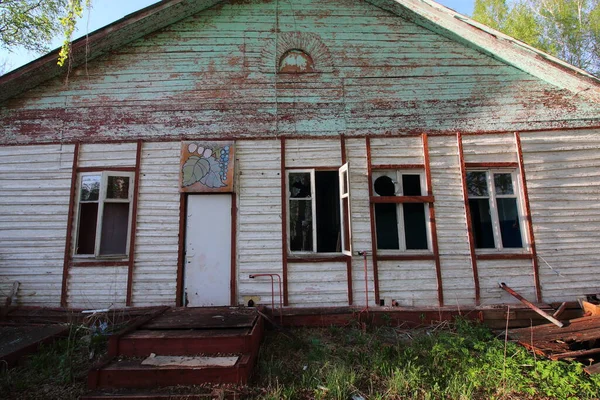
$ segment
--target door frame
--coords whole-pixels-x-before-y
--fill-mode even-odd
[[[210,196],[212,193],[184,193],[180,193],[178,252],[177,270],[176,293],[176,306],[181,307],[186,306],[183,304],[184,290],[184,275],[185,245],[186,229],[187,207],[187,196]],[[237,198],[236,193],[228,193],[231,197],[231,236],[230,243],[231,247],[230,274],[230,306],[236,306],[237,300],[237,204]],[[228,194],[226,193],[213,193],[216,194]]]

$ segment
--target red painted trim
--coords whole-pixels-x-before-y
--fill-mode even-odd
[[[249,136],[243,135],[222,137],[224,136],[213,137],[209,136],[202,137],[194,136],[177,135],[179,136],[157,138],[153,137],[141,138],[146,142],[150,143],[159,142],[172,142],[198,140],[223,141],[252,140],[273,140],[273,136]],[[0,146],[15,146],[73,144],[79,142],[87,144],[134,143],[131,139],[121,140],[115,139],[95,140],[91,139],[84,142],[77,140],[55,141],[39,141],[28,143],[8,143],[0,144]],[[442,137],[454,137],[459,133],[464,136],[478,136],[508,134],[514,134],[514,131],[461,132],[454,131],[442,132],[429,131],[427,136]],[[412,132],[390,133],[363,135],[345,135],[346,138],[355,139],[378,138],[419,137],[423,134],[423,130],[421,129]],[[595,130],[600,129],[600,125],[594,126],[560,128],[522,129],[518,133],[538,133],[567,131]],[[290,139],[327,140],[335,139],[335,136],[299,135],[289,135],[280,137]],[[85,137],[85,139],[90,139],[90,137]]]
[[[186,217],[187,205],[186,201],[187,197],[185,193],[180,193],[179,210],[179,222],[178,245],[177,273],[176,282],[176,306],[179,307],[184,306],[183,301],[183,276],[185,244],[185,231]]]
[[[98,172],[103,171],[134,172],[136,171],[136,167],[126,166],[122,166],[124,167],[81,167],[77,168],[77,172],[79,173],[86,172]]]
[[[375,301],[375,305],[378,305],[380,300],[378,269],[378,262],[376,238],[376,231],[374,209],[373,203],[369,204],[371,228],[371,233],[372,255],[374,289]],[[373,197],[372,163],[370,138],[368,136],[366,139],[367,167],[368,171],[367,172],[369,191],[369,198]]]
[[[461,133],[456,134],[460,164],[462,185],[463,189],[463,197],[466,217],[467,225],[469,248],[475,288],[475,296],[476,304],[480,306],[480,288],[477,263],[477,258],[475,248],[475,242],[472,224],[466,181],[466,164],[464,158],[464,154],[462,142],[462,137]]]
[[[300,263],[317,263],[338,262],[346,262],[349,256],[343,255],[321,256],[300,256],[288,255],[287,260],[287,264]]]
[[[347,280],[348,294],[348,303],[350,306],[353,305],[353,291],[352,268],[352,257],[346,257]],[[351,241],[352,237],[351,226],[350,222],[351,214],[351,209],[346,210],[345,207],[343,213],[346,224],[346,228],[348,235],[348,241]],[[346,143],[345,136],[342,134],[340,137],[341,161],[342,165],[347,163],[346,147]],[[352,249],[352,246],[350,242],[350,249]],[[350,188],[347,189],[350,191]]]
[[[444,306],[443,283],[441,269],[441,259],[440,259],[436,220],[434,203],[432,199],[429,206],[431,234],[432,240],[432,249],[436,267],[436,273],[438,302],[440,306]],[[432,179],[431,174],[428,140],[428,136],[424,134],[421,136],[422,140],[427,190],[428,196],[433,197]]]
[[[519,163],[519,167],[521,179],[521,183],[525,206],[525,213],[527,222],[532,258],[532,263],[537,302],[541,303],[543,300],[539,272],[539,268],[533,225],[532,217],[525,170],[520,134],[516,131],[515,138]]]
[[[475,257],[479,260],[532,260],[534,255],[530,254],[479,254]]]
[[[141,140],[138,140],[136,150],[136,159],[134,183],[134,190],[132,202],[132,215],[129,250],[129,255],[126,298],[126,306],[131,306],[132,300],[133,275],[135,262],[135,251],[137,227],[137,221],[138,205],[139,193],[142,147],[143,144]]]
[[[311,169],[323,171],[336,171],[340,168],[339,167],[327,166],[304,166],[300,167],[286,167],[286,170],[304,170]]]
[[[373,165],[371,166],[372,170],[397,170],[416,169],[423,170],[425,169],[425,165],[419,164],[376,164],[378,165]]]
[[[481,168],[489,169],[490,168],[518,168],[519,166],[520,165],[516,162],[483,162],[479,163],[465,163],[465,167],[468,169]]]
[[[370,203],[376,204],[383,203],[394,203],[398,204],[411,203],[434,203],[435,199],[431,194],[427,196],[374,196],[370,197]]]
[[[231,193],[232,200],[231,215],[231,257],[230,266],[231,270],[230,285],[230,305],[235,307],[237,300],[237,254],[237,211],[238,213],[237,204],[237,198],[236,193]]]
[[[381,261],[437,261],[437,258],[435,254],[418,255],[404,254],[399,254],[397,255],[378,255],[378,260]],[[440,279],[441,282],[441,276]],[[437,266],[436,269],[437,271]]]
[[[129,261],[108,261],[96,260],[87,262],[82,260],[71,260],[68,267],[73,267],[77,268],[82,267],[124,267],[130,265]]]
[[[63,270],[61,292],[61,307],[67,307],[67,292],[68,272],[69,264],[71,257],[71,248],[73,224],[75,201],[75,192],[77,184],[77,169],[79,154],[80,143],[76,142],[74,146],[74,150],[72,166],[71,185],[70,189],[69,202],[67,225],[63,265]]]
[[[288,253],[287,226],[287,198],[285,158],[285,137],[280,137],[280,153],[281,151],[280,161],[281,197],[282,217],[282,269],[283,291],[283,300],[284,306],[289,306],[288,297],[288,270],[287,259]]]

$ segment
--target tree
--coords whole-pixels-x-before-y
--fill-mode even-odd
[[[28,50],[40,53],[48,50],[48,45],[53,38],[62,34],[64,38],[64,43],[59,56],[58,65],[63,65],[68,56],[70,49],[70,43],[77,21],[82,15],[84,8],[90,8],[90,0],[0,0],[0,46],[8,50],[20,46]]]
[[[532,46],[562,59],[593,74],[600,74],[600,0],[475,0],[473,19],[501,31]]]

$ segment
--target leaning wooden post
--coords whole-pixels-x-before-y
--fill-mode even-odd
[[[504,290],[516,298],[531,309],[551,322],[557,326],[561,328],[565,325],[552,316],[542,310],[526,299],[509,287],[504,283],[500,283],[499,286]]]

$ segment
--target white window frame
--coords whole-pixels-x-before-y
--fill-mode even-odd
[[[523,213],[523,199],[518,170],[514,169],[490,168],[492,169],[478,168],[470,168],[465,172],[481,172],[486,174],[486,180],[488,191],[488,196],[473,196],[469,194],[467,189],[468,199],[488,199],[492,222],[492,229],[495,248],[476,248],[476,252],[480,254],[493,253],[500,251],[518,253],[528,252],[530,246],[526,230],[525,217]],[[522,248],[504,248],[502,241],[496,198],[512,198],[516,199],[517,213],[519,220]],[[493,178],[494,174],[510,174],[512,179],[513,191],[513,195],[500,195],[496,194],[496,190],[495,183]]]
[[[73,257],[81,259],[97,258],[100,259],[120,259],[127,258],[129,254],[131,226],[132,225],[134,182],[135,173],[124,171],[96,171],[92,172],[82,172],[78,174],[77,197],[77,205],[75,219],[75,230],[73,252]],[[126,254],[110,255],[100,255],[100,249],[104,208],[105,203],[129,203],[128,227],[127,229]],[[80,225],[80,207],[82,203],[81,198],[81,189],[84,176],[97,176],[100,175],[100,187],[98,201],[90,201],[89,203],[98,203],[98,213],[96,223],[94,254],[77,254]],[[129,177],[129,190],[127,199],[106,199],[108,178],[112,176],[121,177]]]
[[[349,164],[346,163],[338,169],[338,171],[340,206],[341,249],[342,253],[348,256],[352,256],[352,224],[351,213],[350,178]],[[346,232],[348,235],[348,243],[346,243]],[[347,215],[344,211],[347,206]],[[348,226],[346,226],[346,215],[347,217],[347,222]]]
[[[429,207],[429,203],[425,202],[424,205],[426,233],[428,249],[406,249],[406,232],[404,224],[404,210],[403,203],[396,203],[397,221],[399,249],[377,249],[378,254],[385,255],[392,255],[400,253],[421,254],[433,254],[433,245],[431,229],[431,221]],[[395,177],[393,181],[396,188],[395,192],[395,196],[404,196],[402,184],[402,175],[420,175],[421,196],[428,196],[428,191],[425,171],[420,169],[400,169],[398,170],[376,170],[372,172],[372,178],[373,186],[377,178],[384,176]],[[373,187],[373,195],[377,197],[382,197],[376,193]]]

